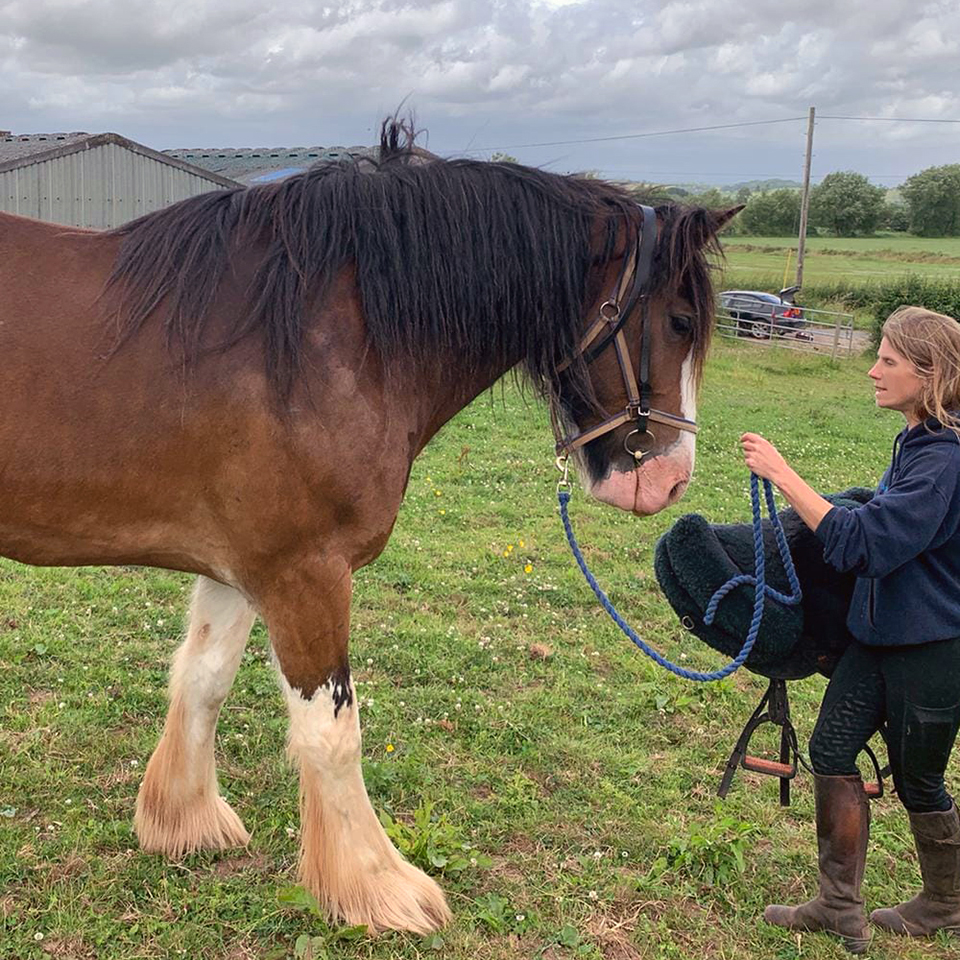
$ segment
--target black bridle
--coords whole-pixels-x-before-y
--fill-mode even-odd
[[[649,402],[652,391],[650,380],[651,326],[649,319],[649,292],[645,289],[649,281],[658,233],[656,214],[651,207],[640,205],[642,219],[635,247],[627,257],[611,295],[600,305],[598,317],[586,332],[575,355],[583,354],[588,365],[612,343],[615,347],[627,396],[627,403],[624,409],[584,432],[557,439],[556,450],[559,458],[564,459],[573,451],[626,423],[635,422],[636,426],[624,439],[624,448],[639,462],[649,450],[631,449],[628,440],[636,435],[638,443],[646,437],[655,438],[649,427],[650,421],[695,434],[699,429],[694,421],[651,408]],[[623,327],[628,317],[639,304],[641,311],[641,328],[639,385],[635,374]],[[560,373],[574,361],[572,357],[557,368]]]

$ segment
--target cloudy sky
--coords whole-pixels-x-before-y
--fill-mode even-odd
[[[0,127],[18,132],[114,131],[158,149],[185,147],[345,145],[372,143],[379,120],[403,101],[430,135],[423,143],[439,154],[487,156],[499,148],[525,162],[560,171],[592,169],[613,178],[722,184],[761,177],[801,178],[807,108],[817,106],[814,178],[838,169],[856,169],[888,187],[926,166],[960,161],[960,123],[876,122],[826,117],[873,117],[960,120],[960,7],[957,0],[490,0],[288,0],[0,0]],[[637,134],[740,123],[753,126],[642,137]]]

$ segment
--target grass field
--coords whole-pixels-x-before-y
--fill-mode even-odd
[[[911,273],[933,278],[960,280],[960,238],[931,239],[897,235],[867,238],[838,238],[820,237],[808,239],[805,260],[805,285],[810,286],[846,279],[852,284],[874,283]],[[742,282],[752,277],[761,277],[781,282],[786,271],[787,285],[792,284],[796,269],[796,238],[731,237],[724,240],[728,271]]]
[[[298,827],[296,777],[283,760],[286,720],[260,626],[256,628],[219,728],[220,785],[254,837],[248,851],[192,856],[176,866],[138,852],[131,824],[139,777],[162,728],[167,664],[177,642],[191,580],[178,574],[138,569],[37,570],[0,561],[0,958],[125,958],[447,958],[451,960],[696,958],[822,960],[846,955],[832,939],[816,935],[792,936],[758,922],[765,902],[809,896],[815,888],[811,782],[798,779],[791,809],[777,807],[777,782],[741,771],[724,804],[713,797],[727,754],[765,685],[744,671],[719,684],[690,684],[658,670],[619,634],[592,597],[567,551],[556,511],[552,442],[544,411],[509,384],[459,414],[417,461],[394,537],[381,558],[357,576],[352,655],[364,727],[364,767],[371,798],[403,850],[441,880],[455,914],[454,924],[432,939],[395,934],[375,939],[327,926],[289,886],[294,882]],[[574,496],[570,514],[596,576],[645,638],[692,667],[714,669],[721,660],[682,630],[655,585],[651,558],[657,537],[685,511],[728,522],[749,517],[748,478],[735,442],[745,428],[770,435],[806,477],[824,491],[875,482],[885,463],[898,417],[874,410],[862,358],[839,364],[736,342],[715,347],[702,396],[696,477],[682,505],[643,522]],[[869,907],[892,903],[916,885],[918,876],[905,816],[893,798],[877,802],[865,887]],[[959,957],[960,946],[879,938],[870,956],[881,958]],[[824,680],[793,683],[793,712],[802,738],[809,736]]]

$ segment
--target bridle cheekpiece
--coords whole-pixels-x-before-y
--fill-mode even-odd
[[[650,381],[650,361],[651,325],[649,321],[649,292],[646,288],[650,278],[654,250],[658,235],[656,213],[651,207],[639,205],[642,217],[635,247],[627,257],[611,295],[600,306],[597,318],[583,336],[575,355],[558,366],[558,372],[563,372],[581,353],[588,365],[612,343],[616,351],[628,401],[624,408],[586,431],[558,439],[556,446],[558,465],[573,451],[626,423],[635,422],[636,426],[624,439],[624,448],[639,463],[651,448],[641,449],[640,444],[646,437],[655,438],[649,427],[650,421],[695,434],[699,429],[694,421],[651,408],[649,402],[652,389]],[[635,375],[623,327],[628,317],[639,304],[641,311],[641,330],[639,384]],[[637,447],[632,450],[630,440],[636,436]]]

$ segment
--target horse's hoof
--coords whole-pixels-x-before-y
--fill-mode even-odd
[[[332,890],[323,885],[324,878],[301,866],[300,875],[302,884],[314,894],[331,919],[341,921],[351,926],[364,925],[371,936],[389,930],[405,931],[425,935],[441,929],[452,919],[444,894],[436,882],[420,870],[399,858],[390,870],[363,877],[356,874],[345,884],[340,876],[339,890]]]
[[[203,850],[218,851],[249,845],[250,837],[236,813],[222,797],[207,798],[187,804],[163,805],[147,801],[142,790],[136,805],[135,828],[141,847],[145,852],[161,854],[172,860],[179,860],[189,854]]]

